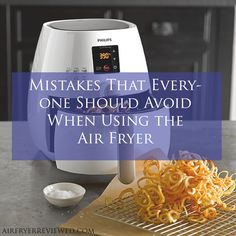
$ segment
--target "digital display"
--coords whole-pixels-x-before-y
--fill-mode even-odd
[[[111,55],[111,53],[107,52],[101,52],[100,54],[100,58],[101,60],[105,60],[110,59]]]
[[[100,46],[92,47],[93,60],[94,72],[97,73],[115,73],[120,72],[119,61],[118,45],[111,45],[109,46]]]

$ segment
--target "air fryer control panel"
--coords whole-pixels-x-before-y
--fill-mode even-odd
[[[97,73],[115,73],[120,72],[119,59],[118,45],[110,45],[108,46],[96,46],[92,47],[93,62],[94,72]]]

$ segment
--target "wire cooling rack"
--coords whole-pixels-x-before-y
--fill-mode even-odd
[[[150,232],[155,235],[174,236],[224,236],[236,236],[236,211],[225,212],[227,211],[220,211],[216,218],[203,224],[197,223],[188,222],[184,217],[181,218],[175,223],[167,225],[163,224],[154,224],[145,222],[140,219],[137,215],[137,208],[131,197],[124,198],[122,205],[118,199],[114,200],[111,204],[106,204],[106,206],[100,208],[95,211],[95,214],[106,218],[130,225],[130,226],[137,227],[143,230],[146,230]],[[236,204],[236,191],[229,196],[224,198],[224,201],[229,204]]]

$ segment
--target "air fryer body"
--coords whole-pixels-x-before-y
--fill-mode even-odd
[[[137,28],[134,24],[127,22],[118,20],[98,19],[85,19],[83,20],[70,20],[49,22],[44,24],[40,35],[33,63],[32,72],[64,72],[71,71],[94,72],[96,64],[94,66],[92,47],[98,48],[106,46],[114,46],[115,51],[118,47],[119,72],[148,72],[143,48]],[[58,168],[66,171],[84,174],[111,174],[117,172],[117,161],[110,160],[108,161],[87,161],[57,160],[56,155],[62,155],[63,151],[62,147],[55,146],[54,152],[49,151],[46,141],[46,113],[45,109],[40,109],[38,105],[40,98],[51,95],[49,91],[45,92],[38,92],[33,95],[29,92],[28,105],[28,119],[33,140],[39,149],[50,159],[55,159]],[[66,131],[68,136],[64,137],[64,131],[59,129],[55,131],[55,142],[64,138],[65,140],[72,139],[76,135],[78,127],[72,127]],[[112,148],[101,147],[100,151],[107,155],[116,155],[116,147]],[[79,91],[77,96],[90,97],[98,96],[99,95],[83,91]],[[167,153],[169,148],[166,144],[162,149]],[[147,82],[147,90],[150,88]],[[80,154],[78,149],[78,156]]]

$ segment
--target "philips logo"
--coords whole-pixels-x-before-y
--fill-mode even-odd
[[[110,38],[106,38],[104,39],[97,39],[97,42],[109,42],[113,40]]]

